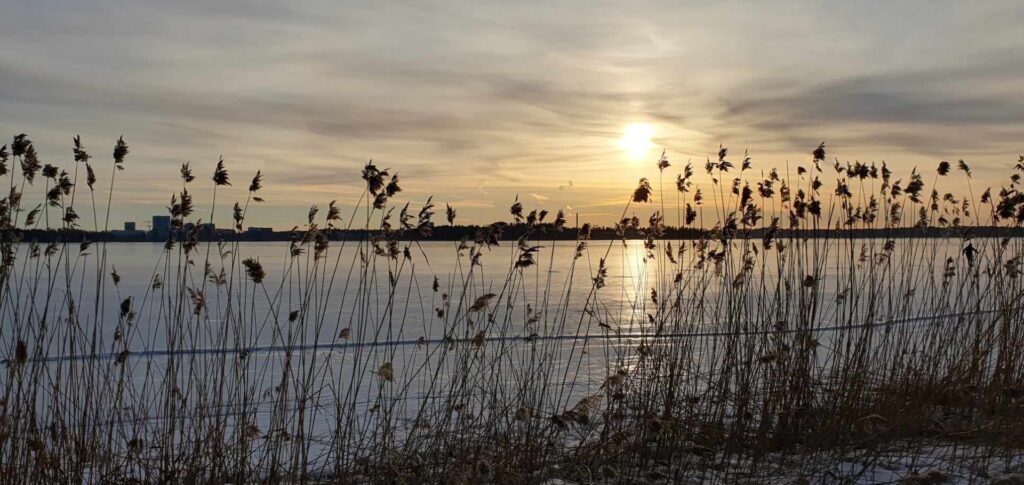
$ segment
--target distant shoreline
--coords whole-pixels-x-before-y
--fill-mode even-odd
[[[982,238],[1024,237],[1024,227],[1007,227],[983,226],[979,227],[939,227],[836,230],[778,230],[773,237],[777,239],[803,238],[826,239],[852,239],[963,238],[967,237]],[[166,243],[167,237],[156,238],[152,231],[103,231],[62,230],[17,231],[18,239],[23,242],[115,242]],[[294,234],[303,234],[304,230],[286,231],[263,231],[255,233],[217,229],[212,233],[199,233],[198,241],[279,242],[292,240]],[[425,236],[414,231],[397,231],[397,240],[446,241],[472,240],[480,232],[492,226],[437,226],[430,235]],[[720,238],[709,229],[676,228],[668,227],[655,239],[662,240],[695,240],[704,237],[715,239]],[[628,228],[621,236],[611,227],[591,227],[588,240],[642,240],[646,237],[642,230]],[[554,231],[550,225],[535,226],[530,240],[577,240],[579,231],[575,228],[565,228],[561,231]],[[381,231],[327,229],[321,231],[336,241],[365,239]],[[518,240],[526,230],[526,224],[502,225],[501,242]],[[752,239],[761,239],[767,229],[759,228],[750,230],[738,229],[732,238],[747,236]],[[181,241],[185,232],[181,232],[173,239]]]

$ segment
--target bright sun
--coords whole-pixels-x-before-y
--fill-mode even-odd
[[[654,145],[651,140],[655,133],[654,129],[651,125],[644,123],[632,123],[625,127],[622,138],[619,141],[620,148],[626,150],[631,160],[638,160],[643,158]]]

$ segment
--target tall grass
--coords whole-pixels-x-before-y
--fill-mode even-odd
[[[911,460],[939,452],[946,470],[918,478],[939,480],[943,472],[982,475],[995,467],[1013,465],[1024,445],[1024,327],[1020,310],[1022,242],[1015,238],[974,238],[976,231],[1017,227],[1024,221],[1023,158],[997,196],[986,190],[977,199],[965,161],[897,179],[885,165],[827,163],[824,143],[800,167],[759,170],[745,154],[737,167],[723,147],[700,175],[661,157],[656,185],[643,178],[629,197],[616,228],[622,235],[639,231],[643,240],[589,241],[590,226],[568,227],[564,214],[511,206],[509,223],[495,223],[469,239],[450,243],[451,257],[441,266],[436,243],[427,246],[437,209],[429,199],[417,207],[399,203],[399,176],[368,162],[360,175],[366,186],[348,214],[332,201],[323,212],[314,205],[272,267],[237,240],[202,244],[191,189],[203,181],[187,163],[169,209],[176,235],[165,243],[147,281],[123,282],[108,242],[42,244],[21,239],[26,229],[108,229],[119,171],[130,164],[124,139],[115,142],[105,207],[96,207],[94,159],[76,136],[70,172],[41,163],[28,136],[19,135],[0,153],[10,192],[1,202],[0,349],[6,366],[0,376],[0,482],[386,481],[533,482],[555,477],[582,481],[644,479],[731,481],[777,477],[851,480],[892,453]],[[236,231],[244,230],[251,205],[261,202],[262,174],[256,173],[247,187],[223,194],[233,182],[222,159],[213,171],[209,218],[224,208],[223,197],[246,192],[231,209]],[[694,239],[670,239],[666,220],[697,231]],[[338,229],[363,229],[364,238],[337,240]],[[508,242],[501,235],[510,224],[524,235]],[[664,191],[664,179],[678,169],[674,190]],[[445,222],[455,224],[457,210],[446,206]]]

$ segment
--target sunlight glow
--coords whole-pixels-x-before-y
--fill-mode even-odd
[[[654,146],[651,139],[655,134],[654,126],[644,123],[631,123],[625,127],[622,138],[619,141],[620,148],[626,150],[631,160],[639,160],[645,157]]]

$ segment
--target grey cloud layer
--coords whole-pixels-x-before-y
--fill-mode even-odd
[[[494,218],[515,194],[537,194],[549,205],[571,204],[583,211],[605,204],[651,168],[625,165],[614,141],[626,123],[645,120],[658,126],[657,141],[678,157],[703,156],[721,141],[772,162],[802,157],[823,138],[846,158],[887,159],[907,167],[941,158],[972,157],[994,175],[1019,150],[1024,116],[1024,37],[1018,33],[1024,7],[1014,2],[916,2],[851,4],[847,2],[639,2],[490,3],[482,2],[295,2],[112,2],[89,6],[74,2],[19,2],[4,6],[0,24],[0,129],[7,135],[28,131],[51,160],[65,160],[71,135],[79,132],[97,151],[122,132],[134,143],[133,206],[123,218],[139,218],[161,208],[153,194],[173,190],[173,176],[180,162],[208,163],[223,153],[242,178],[259,168],[268,174],[268,198],[282,206],[300,205],[309,197],[342,199],[352,192],[359,165],[371,157],[400,170],[413,198],[444,186],[446,198],[469,208],[462,213],[479,220]],[[573,191],[557,190],[570,179],[576,183]],[[609,181],[608,170],[615,170],[626,175]]]

